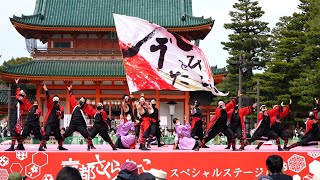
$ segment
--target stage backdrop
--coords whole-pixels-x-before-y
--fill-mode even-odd
[[[60,169],[64,166],[72,166],[79,169],[84,179],[111,179],[115,178],[119,171],[119,167],[126,161],[131,161],[137,164],[140,172],[147,170],[151,168],[162,169],[168,173],[167,179],[236,179],[253,180],[262,175],[266,174],[265,160],[270,155],[277,154],[283,157],[285,163],[284,166],[285,173],[294,176],[298,179],[304,180],[311,179],[316,174],[320,175],[320,152],[302,152],[297,153],[293,152],[231,152],[227,153],[221,152],[192,152],[178,151],[173,153],[139,152],[130,153],[120,152],[101,153],[89,152],[78,153],[65,152],[2,152],[0,156],[0,180],[6,180],[10,172],[20,172],[28,176],[28,179],[34,179],[53,180]]]

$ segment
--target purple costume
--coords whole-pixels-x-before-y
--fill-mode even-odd
[[[194,148],[196,141],[196,140],[192,138],[190,134],[191,134],[191,127],[189,123],[187,121],[185,125],[180,125],[176,126],[176,131],[178,139],[178,142],[175,142],[179,144],[179,149],[184,150],[192,150]]]
[[[119,138],[120,138],[122,145],[126,147],[126,148],[130,148],[131,145],[135,142],[135,138],[134,131],[135,131],[134,122],[130,121],[129,121],[125,123],[121,122],[117,130],[116,136]],[[132,134],[128,134],[130,130],[134,132]]]

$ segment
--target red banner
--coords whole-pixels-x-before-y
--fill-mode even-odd
[[[107,152],[100,153],[96,152],[19,152],[2,152],[0,156],[0,180],[7,179],[9,173],[14,172],[21,172],[21,174],[27,175],[29,179],[36,179],[53,180],[61,168],[68,165],[79,169],[84,179],[112,179],[118,175],[120,165],[127,161],[132,161],[136,163],[139,168],[139,172],[153,168],[160,169],[167,172],[167,179],[241,179],[250,180],[266,174],[266,167],[265,162],[268,156],[276,153],[284,158],[284,169],[286,174],[298,176],[302,179],[311,179],[315,174],[320,173],[320,152],[225,152],[192,152],[180,151],[164,153],[156,152]]]

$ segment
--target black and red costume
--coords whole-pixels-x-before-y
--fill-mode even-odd
[[[191,126],[191,137],[195,139],[200,139],[198,140],[202,141],[204,136],[203,133],[203,128],[202,113],[201,109],[197,106],[192,109],[191,110],[192,121]]]
[[[240,140],[240,144],[242,145],[244,144],[244,140],[246,140],[245,121],[245,116],[249,115],[253,113],[254,109],[252,106],[249,106],[238,109],[238,106],[235,106],[234,108],[229,111],[228,112],[228,118],[230,121],[229,125],[230,129],[234,132],[237,138],[238,139]],[[231,146],[231,142],[228,142],[228,147],[225,149],[229,149]]]
[[[320,121],[314,118],[316,117],[312,116],[308,118],[306,122],[306,130],[305,134],[302,137],[300,141],[289,146],[286,150],[290,150],[291,149],[298,146],[307,146],[309,142],[314,141],[320,141],[320,135],[318,121]]]
[[[17,149],[22,150],[24,149],[22,144],[22,140],[20,139],[19,138],[22,131],[22,115],[23,111],[28,111],[32,106],[32,105],[28,100],[25,94],[22,94],[20,93],[21,91],[20,87],[17,87],[16,90],[15,102],[12,105],[10,110],[9,119],[9,126],[11,138],[11,145],[9,149],[5,150],[6,151],[13,151],[15,150],[14,147],[16,141],[18,141],[18,145]],[[19,84],[16,85],[19,86]]]
[[[153,113],[149,114],[150,120],[150,134],[148,140],[148,147],[151,141],[152,141],[153,137],[156,137],[158,145],[158,147],[164,146],[161,143],[161,131],[160,126],[159,113],[158,109],[154,103],[152,106],[153,110]]]
[[[63,139],[60,130],[60,119],[64,119],[64,110],[62,106],[61,105],[60,106],[58,101],[53,101],[53,99],[50,95],[49,91],[47,90],[45,91],[46,95],[46,105],[48,110],[44,119],[44,123],[45,133],[43,136],[42,140],[40,143],[39,151],[44,151],[43,147],[49,139],[49,137],[53,131],[53,134],[58,142],[59,146],[58,147],[59,150],[68,150],[64,148],[63,149],[62,143],[63,145]]]
[[[279,107],[276,107],[271,110],[267,111],[267,114],[263,114],[263,112],[260,112],[258,118],[260,121],[256,130],[252,136],[250,140],[249,140],[243,145],[242,145],[240,149],[243,150],[245,146],[246,146],[257,140],[262,139],[260,138],[264,136],[267,137],[269,139],[275,139],[278,146],[278,150],[281,151],[283,150],[280,145],[280,138],[278,134],[274,131],[272,131],[271,126],[275,121],[276,119],[272,117],[276,116],[277,112],[279,111]],[[262,115],[262,120],[260,120],[260,119]]]
[[[144,114],[140,114],[141,118],[140,130],[139,137],[140,149],[145,150],[150,150],[145,147],[146,142],[146,139],[149,138],[151,129],[151,125],[150,120],[149,113],[147,108],[142,106],[142,107],[144,110]]]
[[[37,105],[33,105],[30,109],[27,116],[27,119],[24,125],[22,134],[19,138],[19,141],[24,141],[22,140],[26,139],[30,134],[32,130],[34,137],[40,141],[42,140],[41,128],[40,127],[39,117],[41,116],[41,112]],[[24,148],[20,149],[18,147],[18,150],[24,150]]]
[[[93,114],[95,113],[95,109],[91,107],[91,106],[87,104],[85,98],[84,101],[80,101],[81,103],[82,104],[78,104],[78,103],[71,90],[70,92],[69,90],[71,108],[73,108],[69,126],[63,135],[63,137],[64,139],[70,136],[76,131],[77,131],[86,139],[87,139],[88,146],[87,150],[90,150],[90,148],[93,144],[92,143],[92,139],[88,131],[85,117],[84,113],[89,114]]]
[[[284,129],[283,125],[282,127],[281,119],[285,118],[287,116],[291,113],[291,105],[289,105],[283,108],[281,107],[277,108],[278,110],[278,115],[271,117],[271,127],[270,131],[272,131],[278,134],[279,137],[283,140],[284,140],[284,144],[283,149],[287,148],[287,145],[290,137],[290,133]],[[257,149],[259,149],[262,145],[265,142],[259,142],[259,143],[256,148]]]
[[[271,125],[270,131],[275,132],[284,142],[283,149],[287,148],[290,136],[290,133],[285,130],[281,123],[281,119],[285,118],[287,116],[291,113],[291,105],[289,105],[285,107],[284,108],[276,106],[277,107],[276,110],[278,110],[278,114],[275,116],[271,117],[270,125]],[[260,149],[260,148],[264,142],[259,142],[256,148],[256,149]],[[272,111],[271,113],[273,115],[274,115]],[[271,138],[267,137],[269,141],[269,139]]]
[[[104,110],[98,111],[88,105],[87,108],[86,112],[87,114],[95,119],[94,124],[90,132],[90,136],[93,140],[98,133],[103,139],[104,140],[109,143],[113,150],[116,150],[115,146],[108,133],[108,126],[106,122],[107,116],[106,112]]]
[[[205,146],[206,143],[212,139],[221,132],[222,133],[227,137],[229,143],[230,142],[231,142],[233,150],[236,150],[235,144],[236,142],[236,137],[232,130],[227,126],[228,116],[227,117],[227,112],[234,108],[234,107],[237,103],[238,102],[234,99],[227,104],[226,103],[225,109],[221,107],[218,107],[215,112],[215,116],[211,119],[207,128],[206,134],[203,141],[202,142],[202,146]]]

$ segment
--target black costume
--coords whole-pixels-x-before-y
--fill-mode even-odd
[[[31,109],[29,110],[28,114],[27,119],[24,125],[22,134],[19,138],[19,140],[23,141],[25,139],[30,135],[31,131],[32,131],[35,138],[41,141],[42,139],[41,129],[39,123],[39,118],[41,114],[40,110],[38,109],[38,105],[33,105]]]
[[[191,111],[192,116],[191,131],[191,137],[195,139],[200,139],[198,140],[202,141],[204,136],[203,133],[203,128],[202,113],[201,109],[198,107],[196,107],[194,108],[195,112],[193,115]]]
[[[53,99],[54,98],[50,97],[49,91],[45,91],[46,93],[46,102],[47,108],[48,110],[44,119],[44,125],[45,123],[44,129],[45,127],[45,133],[40,144],[39,151],[44,151],[43,147],[49,139],[49,137],[51,134],[52,131],[54,135],[56,140],[58,141],[59,146],[59,150],[68,150],[62,147],[63,139],[60,130],[60,119],[64,119],[64,110],[62,106],[60,106],[58,101],[53,101]]]

